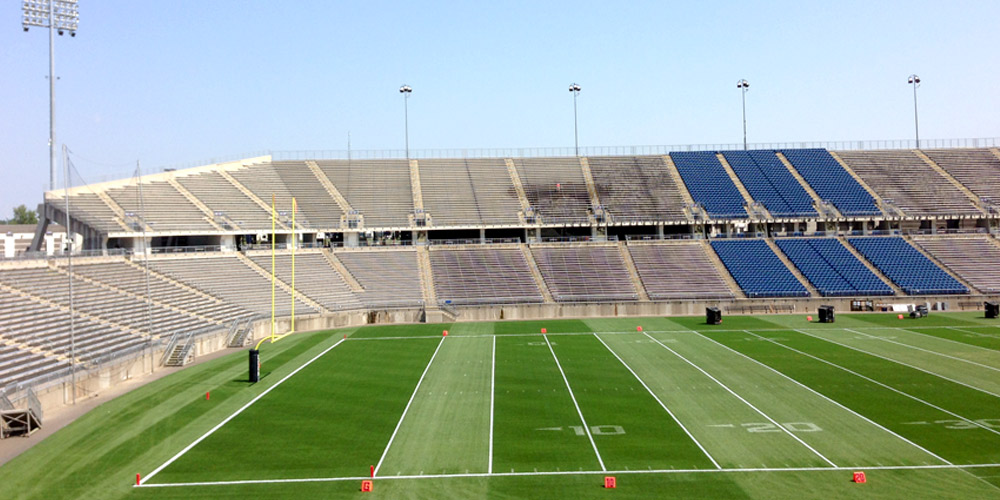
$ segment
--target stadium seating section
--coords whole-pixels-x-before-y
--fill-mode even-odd
[[[535,282],[525,257],[519,248],[472,248],[458,249],[439,248],[431,250],[430,255],[436,293],[440,302],[457,304],[522,303],[543,302],[543,297]]]
[[[825,296],[893,295],[893,291],[862,263],[835,238],[798,238],[796,239],[780,239],[776,241],[779,248],[819,292]]]
[[[623,259],[617,247],[613,245],[599,246],[550,246],[532,247],[531,251],[545,282],[556,302],[592,302],[637,300],[638,296],[628,277],[628,273]]]
[[[931,159],[967,188],[979,197],[991,199],[994,204],[1000,203],[1000,157],[988,149],[955,149],[953,150],[928,150],[923,152]]]
[[[753,199],[760,201],[773,217],[801,217],[816,216],[817,212],[812,205],[812,199],[772,151],[762,150],[752,151],[723,151],[723,155]]]
[[[914,242],[953,272],[981,292],[992,294],[1000,293],[1000,247],[994,239],[990,238],[928,238],[914,240]]]
[[[764,240],[717,240],[710,244],[745,294],[750,298],[771,297],[809,297],[809,292],[785,266]]]
[[[689,299],[729,299],[734,297],[734,293],[729,288],[719,271],[706,254],[706,248],[701,242],[685,242],[681,243],[629,245],[628,249],[647,293],[651,300]]]
[[[871,238],[849,238],[848,241],[884,274],[888,277],[906,293],[912,295],[951,294],[968,293],[968,289],[944,271],[900,237],[875,237]]]
[[[822,200],[830,202],[844,216],[880,215],[881,213],[872,196],[824,149],[787,149],[780,151],[801,175]]]
[[[695,203],[700,203],[711,218],[747,218],[748,214],[744,208],[744,199],[718,159],[715,152],[680,152],[670,154],[676,167]]]
[[[616,220],[645,220],[649,221],[670,220],[684,219],[684,203],[679,191],[667,169],[667,166],[661,157],[591,157],[588,162],[602,207]]]

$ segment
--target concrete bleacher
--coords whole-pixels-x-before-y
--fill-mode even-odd
[[[356,296],[365,306],[375,308],[420,306],[423,302],[423,297],[416,251],[412,250],[389,250],[377,249],[367,250],[360,249],[356,250],[341,250],[334,252],[335,257],[340,261],[356,281],[364,288],[364,292],[357,292]]]
[[[928,238],[914,239],[913,243],[918,245],[950,270],[982,293],[993,294],[1000,293],[1000,248],[993,239],[981,238]]]
[[[363,214],[366,227],[402,227],[409,226],[409,216],[414,210],[409,161],[405,160],[331,160],[317,162],[318,166],[354,210],[358,210]]]
[[[135,183],[107,190],[107,194],[125,211],[134,213],[137,217],[141,216],[151,229],[159,231],[213,231],[217,229],[208,222],[204,213],[173,186],[165,181],[143,182],[141,201],[139,187]]]
[[[861,254],[906,293],[912,295],[963,294],[968,293],[968,289],[900,237],[856,237],[847,239]]]
[[[78,190],[69,196],[71,214],[73,218],[84,222],[91,227],[100,231],[108,232],[123,231],[123,226],[117,222],[120,218],[111,207],[95,193]],[[65,198],[60,191],[47,194],[51,203],[54,195],[55,203],[61,210],[65,205]]]
[[[810,294],[767,244],[764,240],[750,239],[746,240],[716,240],[711,242],[711,246],[715,251],[728,271],[749,298],[782,297],[806,297]]]
[[[268,206],[272,204],[272,198],[277,211],[291,211],[293,194],[287,188],[275,169],[271,164],[259,164],[244,168],[230,171],[229,174]],[[296,224],[305,227],[312,227],[307,214],[301,212],[296,215]],[[267,228],[271,227],[269,222]]]
[[[300,252],[295,255],[294,287],[297,293],[303,294],[331,311],[361,308],[361,303],[354,295],[342,276],[334,269],[319,251]],[[277,277],[287,284],[292,285],[292,257],[289,251],[283,251],[275,256]],[[271,272],[271,255],[267,253],[258,253],[250,257],[255,263],[267,271]]]
[[[225,216],[240,228],[246,230],[269,230],[271,225],[271,213],[254,202],[217,172],[206,172],[194,175],[177,177],[177,181],[214,212],[224,212]]]
[[[34,352],[11,345],[0,345],[0,388],[15,384],[19,382],[42,376],[49,373],[64,369],[70,366],[67,360]]]
[[[904,150],[887,150],[883,151],[842,151],[836,152],[862,179],[884,199],[892,199],[895,205],[908,215],[977,215],[982,214],[962,192],[938,173],[912,151]]]
[[[925,154],[967,188],[979,197],[990,198],[994,204],[1000,204],[1000,158],[988,149],[952,149],[948,150],[924,150]]]
[[[517,194],[503,159],[429,159],[419,161],[421,189],[424,208],[431,216],[435,225],[511,225],[520,223],[518,213],[521,208]]]
[[[599,199],[605,210],[616,220],[635,220],[660,221],[685,219],[684,204],[683,198],[661,156],[643,156],[641,157],[589,157],[588,161]]]
[[[295,197],[298,211],[296,215],[296,223],[300,212],[309,221],[310,227],[317,229],[339,229],[342,212],[338,205],[306,164],[302,162],[273,162],[272,167],[291,194]],[[279,212],[283,210],[289,212],[287,219],[291,219],[291,204],[277,208]]]
[[[744,206],[745,202],[741,194],[716,156],[715,152],[704,151],[700,152],[675,152],[670,155],[688,191],[695,202],[701,204],[711,218],[747,218],[748,214]]]
[[[780,249],[817,290],[824,296],[852,296],[871,295],[876,296],[893,295],[893,289],[882,281],[835,238],[795,238],[775,240]]]
[[[812,188],[820,198],[833,204],[842,215],[849,216],[880,215],[881,213],[874,199],[830,154],[826,149],[787,149],[780,151]]]
[[[457,249],[443,248],[434,248],[429,252],[435,289],[438,300],[446,303],[459,304],[523,303],[535,303],[543,301],[543,296],[535,282],[528,264],[521,250],[515,247],[496,248],[484,246]]]
[[[257,314],[270,314],[272,306],[271,299],[271,279],[259,274],[233,256],[213,256],[193,258],[154,258],[149,261],[150,268],[216,297],[228,302],[235,303]],[[289,315],[291,310],[291,295],[279,286],[275,290],[275,311],[281,315]],[[317,313],[309,305],[297,300],[296,305],[296,312],[302,314]]]
[[[591,207],[590,198],[586,182],[581,169],[580,160],[575,158],[521,158],[513,160],[525,194],[530,204],[541,217],[544,222],[553,223],[588,223]]]
[[[705,252],[705,248],[698,241],[666,244],[629,244],[628,249],[643,284],[651,300],[701,299],[731,299],[735,295]]]
[[[558,302],[588,302],[631,301],[638,300],[638,295],[629,278],[629,273],[617,246],[588,244],[576,246],[532,246],[530,251],[554,300]]]
[[[805,217],[818,215],[809,195],[771,150],[754,150],[752,151],[722,151],[723,155],[751,196],[756,201],[761,202],[773,217]]]

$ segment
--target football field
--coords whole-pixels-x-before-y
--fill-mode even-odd
[[[51,497],[87,495],[86,481],[104,486],[102,497],[175,498],[205,497],[520,498],[678,498],[701,497],[750,498],[1000,498],[1000,326],[976,313],[956,313],[915,320],[883,314],[838,315],[836,324],[809,323],[804,316],[726,317],[722,325],[708,326],[702,318],[632,318],[366,327],[298,335],[261,348],[263,377],[258,384],[247,384],[245,351],[181,372],[125,397],[116,428],[97,431],[102,407],[0,469],[1,490],[30,480],[26,470],[47,470],[57,487],[31,490]],[[605,476],[615,476],[617,489],[603,489]],[[359,491],[364,479],[373,479],[373,493]],[[866,484],[852,483],[853,472],[865,472]]]
[[[939,471],[949,487],[938,494],[954,494],[952,481],[982,494],[1000,494],[1000,337],[995,329],[970,319],[934,316],[923,320],[899,320],[889,315],[840,316],[834,326],[807,322],[804,317],[730,318],[715,328],[696,318],[452,324],[446,337],[439,326],[369,328],[333,342],[312,359],[145,476],[143,487],[196,489],[306,482],[345,483],[342,488],[357,490],[361,480],[373,475],[375,488],[397,481],[400,488],[433,479],[446,491],[449,479],[531,478],[538,477],[582,479],[599,487],[605,476],[615,476],[622,490],[637,476],[682,474],[695,479],[711,475],[729,479],[755,477],[781,481],[781,474],[798,473],[846,490],[868,488],[886,472]],[[852,471],[864,471],[874,479],[865,486],[851,483]],[[456,496],[487,494],[460,490],[468,483],[454,482]]]

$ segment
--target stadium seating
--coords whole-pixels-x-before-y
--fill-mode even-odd
[[[230,171],[230,175],[267,205],[271,205],[273,200],[276,211],[290,211],[292,207],[292,201],[293,195],[285,185],[272,164],[257,164],[241,169]],[[299,212],[296,216],[296,223],[304,227],[314,227],[308,219],[308,214]]]
[[[617,246],[603,245],[583,245],[579,246],[531,246],[531,253],[555,302],[597,302],[638,300],[638,295],[628,277],[628,271]]]
[[[271,228],[271,213],[251,200],[217,172],[207,172],[196,175],[177,177],[177,181],[214,212],[223,212],[228,219],[237,225],[240,229],[251,230],[266,230]]]
[[[405,160],[332,160],[316,162],[320,168],[354,210],[358,210],[363,214],[366,227],[402,227],[409,226],[408,218],[414,209],[409,162]]]
[[[629,244],[628,248],[641,280],[651,300],[700,299],[727,299],[735,297],[719,272],[705,253],[705,248],[699,241],[667,244]]]
[[[526,196],[530,204],[545,222],[570,224],[577,223],[587,223],[591,207],[590,197],[578,158],[527,158],[515,159],[514,162]]]
[[[842,215],[849,216],[880,215],[881,213],[872,196],[824,149],[788,149],[780,151],[802,176],[820,198],[833,204]]]
[[[111,232],[123,230],[123,226],[116,221],[119,217],[96,193],[84,191],[80,191],[70,195],[70,211],[73,218],[82,221],[91,227],[100,231]],[[54,203],[62,210],[66,201],[61,192],[52,192],[48,194],[50,204],[54,202],[52,196],[56,196]]]
[[[716,152],[675,152],[670,155],[689,192],[696,203],[701,203],[711,218],[747,218],[748,215],[744,207],[744,199],[716,157]]]
[[[1000,204],[1000,159],[989,150],[985,149],[950,149],[948,150],[924,150],[925,154],[967,188],[978,196],[992,199],[993,203]]]
[[[646,157],[590,157],[588,161],[599,199],[604,209],[616,220],[685,220],[683,199],[661,156],[648,156]]]
[[[0,345],[0,388],[47,374],[70,367],[69,363],[54,356],[48,356],[11,345]]]
[[[337,250],[334,254],[358,283],[363,287],[364,291],[356,294],[359,300],[367,307],[377,308],[388,307],[409,307],[423,305],[423,298],[417,256],[414,250],[356,249],[352,250]]]
[[[524,256],[519,248],[493,248],[486,246],[457,249],[434,248],[429,252],[435,289],[438,300],[455,304],[524,303],[542,302],[543,297],[535,282]]]
[[[889,295],[893,295],[892,289],[874,274],[836,239],[830,238],[797,238],[793,239],[779,239],[775,242],[781,250],[818,291],[824,296]]]
[[[141,201],[138,184],[133,183],[126,186],[107,190],[107,194],[124,210],[142,217],[151,228],[158,231],[213,231],[217,229],[207,221],[207,216],[170,184],[163,181],[143,182]]]
[[[288,189],[294,196],[299,213],[295,213],[296,223],[300,212],[308,220],[312,228],[321,229],[335,229],[340,228],[340,220],[343,213],[339,206],[309,167],[302,162],[273,162],[272,167]],[[291,211],[291,205],[278,207],[278,211]],[[291,219],[290,213],[286,218]]]
[[[809,293],[763,240],[753,239],[749,240],[712,240],[711,245],[729,272],[749,298],[772,297],[807,297]]]
[[[361,304],[355,296],[339,273],[334,269],[320,252],[314,250],[305,252],[299,251],[295,256],[296,271],[294,275],[296,293],[304,295],[331,311],[361,308]],[[292,280],[292,256],[290,252],[282,252],[275,257],[277,277],[291,286]],[[258,253],[250,257],[252,261],[269,273],[271,272],[271,255],[264,253]]]
[[[949,275],[900,237],[848,238],[849,243],[906,293],[912,295],[951,294],[961,294],[968,293],[968,289]]]
[[[755,150],[753,151],[722,151],[723,155],[754,200],[762,203],[773,217],[788,217],[817,216],[817,212],[813,206],[812,199],[771,150]]]
[[[505,163],[503,159],[442,159],[438,160],[419,160],[420,178],[424,210],[431,215],[434,225],[486,225],[519,224],[518,213],[521,207]]]
[[[1000,247],[995,242],[988,238],[929,238],[925,239],[915,239],[913,242],[929,253],[949,269],[981,292],[989,294],[995,294],[1000,293]]]
[[[889,151],[843,151],[837,153],[862,179],[884,199],[892,199],[895,205],[908,215],[977,215],[981,213],[960,190],[945,179],[911,151],[903,150]]]

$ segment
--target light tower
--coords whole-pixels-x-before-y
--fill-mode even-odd
[[[743,136],[744,150],[747,150],[747,129],[746,120],[745,97],[746,93],[750,87],[749,83],[746,79],[742,79],[737,82],[737,87],[741,90],[742,100],[743,131]]]
[[[907,82],[912,85],[913,89],[914,109],[915,132],[916,144],[916,149],[920,149],[919,134],[918,114],[917,101],[917,95],[916,90],[919,86],[921,80],[919,76],[915,74],[911,74],[908,78]]]
[[[573,94],[574,114],[574,130],[575,152],[576,156],[579,156],[578,132],[577,119],[577,96],[581,90],[581,86],[573,82],[569,87],[569,91]]]
[[[60,36],[68,31],[71,37],[75,37],[79,19],[78,12],[77,0],[23,0],[23,18],[22,25],[25,32],[31,27],[49,28],[49,73],[50,131],[49,143],[50,155],[50,175],[49,190],[55,190],[56,162],[55,105],[54,36],[57,31]]]
[[[405,144],[406,158],[409,159],[408,136],[408,98],[412,92],[412,88],[408,85],[405,84],[400,87],[399,91],[404,97],[404,126]]]

